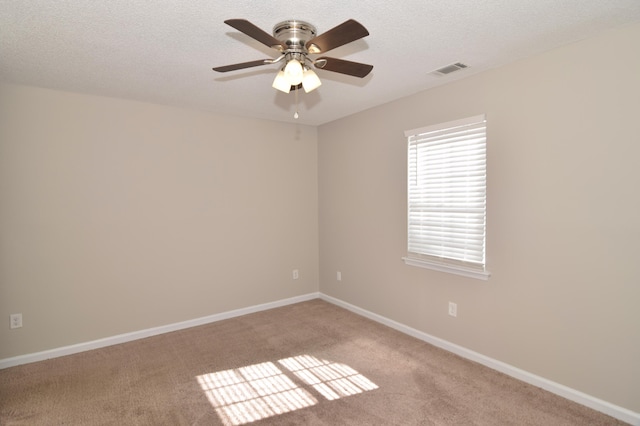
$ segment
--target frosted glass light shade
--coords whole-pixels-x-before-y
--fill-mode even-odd
[[[306,69],[303,74],[302,85],[306,93],[308,93],[314,90],[319,87],[322,83],[316,73],[310,69]]]
[[[301,63],[295,59],[291,59],[287,64],[284,69],[284,76],[289,82],[291,86],[296,86],[302,82],[303,78],[303,69]]]
[[[291,85],[285,76],[285,74],[283,70],[279,71],[275,78],[273,82],[272,87],[285,93],[289,93],[291,88]]]

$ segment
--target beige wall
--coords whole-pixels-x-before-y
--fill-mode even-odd
[[[7,321],[0,329],[0,359],[168,324],[321,290],[325,293],[488,356],[639,413],[640,352],[639,171],[640,140],[634,127],[640,110],[640,26],[633,26],[425,92],[317,128],[207,114],[127,101],[12,86],[0,86],[0,317]],[[489,119],[488,262],[493,276],[486,282],[403,265],[406,241],[406,160],[404,130],[482,113]],[[8,330],[9,313],[23,312],[24,328]],[[447,316],[447,301],[458,303],[458,318]],[[291,280],[291,269],[300,268],[300,281]],[[344,280],[334,280],[339,269]]]
[[[417,329],[639,413],[640,353],[640,138],[637,125],[640,112],[640,26],[636,25],[568,46],[321,126],[319,132],[320,291]],[[406,144],[402,131],[483,113],[488,117],[488,266],[493,275],[487,282],[404,265],[401,259],[406,249]],[[449,300],[458,303],[458,318],[446,314]],[[337,271],[342,271],[342,282],[336,282]]]
[[[214,115],[134,102],[14,86],[2,86],[0,98],[0,314],[0,359],[150,328],[318,291],[317,128]],[[9,331],[9,314],[21,312],[24,317],[24,328]],[[292,280],[293,268],[300,269],[300,280]]]

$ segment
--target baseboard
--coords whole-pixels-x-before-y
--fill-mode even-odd
[[[297,303],[319,298],[319,293],[312,293],[304,295],[280,300],[203,317],[176,323],[118,335],[96,340],[72,345],[35,353],[8,358],[0,360],[0,369],[73,354],[136,340],[161,334],[215,322],[240,316],[275,308]]]
[[[114,336],[106,338],[25,355],[0,360],[0,369],[44,360],[100,348],[201,325],[319,298],[333,304],[441,348],[530,384],[541,388],[635,426],[640,426],[640,414],[618,406],[531,373],[410,327],[403,324],[322,293],[310,293],[304,295],[225,312],[182,322],[162,326]]]
[[[319,297],[323,300],[341,307],[355,313],[443,349],[493,369],[530,384],[548,391],[572,401],[588,407],[635,426],[640,426],[640,413],[629,410],[544,378],[455,344],[412,328],[400,323],[325,294],[320,293]]]

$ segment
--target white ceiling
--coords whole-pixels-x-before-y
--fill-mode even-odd
[[[320,34],[350,18],[357,20],[369,30],[370,36],[333,50],[323,55],[375,65],[372,73],[363,79],[318,70],[323,86],[309,94],[299,93],[300,124],[319,125],[371,107],[594,35],[614,27],[640,22],[640,0],[411,0],[273,1],[263,2],[243,0],[108,0],[1,0],[0,5],[0,81],[204,109],[215,112],[281,121],[294,122],[295,95],[278,92],[270,86],[279,65],[270,65],[222,74],[211,71],[212,67],[278,56],[276,52],[223,23],[228,18],[245,18],[270,34],[275,24],[287,19],[299,19],[313,24]],[[459,60],[471,67],[444,77],[433,77],[429,72]]]

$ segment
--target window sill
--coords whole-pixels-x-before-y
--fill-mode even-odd
[[[451,265],[433,262],[426,260],[406,257],[402,257],[403,261],[408,265],[445,272],[487,281],[491,274],[487,271],[482,271],[470,268],[466,268],[461,266]]]

